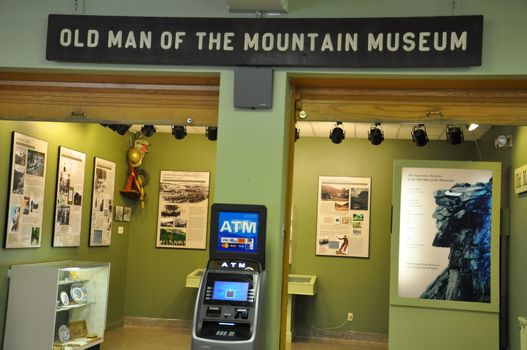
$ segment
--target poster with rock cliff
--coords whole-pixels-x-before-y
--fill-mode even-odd
[[[402,168],[400,220],[398,290],[399,297],[490,303],[491,283],[491,223],[492,201],[492,170],[475,169],[413,168]]]

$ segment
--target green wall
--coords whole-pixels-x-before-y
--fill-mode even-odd
[[[282,273],[283,245],[287,183],[289,134],[289,120],[290,90],[285,73],[274,73],[273,94],[273,108],[261,110],[238,109],[233,107],[234,76],[233,72],[224,72],[221,76],[221,84],[223,88],[220,93],[217,169],[215,202],[223,203],[261,204],[267,206],[266,245],[266,261],[267,281],[265,291],[265,318],[263,328],[258,327],[266,339],[266,349],[278,349],[280,333],[280,316]]]
[[[111,267],[107,322],[108,326],[118,325],[123,321],[128,241],[128,235],[116,235],[117,224],[113,226],[112,243],[110,247],[88,247],[89,237],[89,223],[92,194],[93,168],[95,156],[116,162],[116,191],[124,185],[127,170],[126,161],[126,151],[128,147],[128,138],[119,135],[108,129],[96,124],[0,121],[0,150],[4,156],[0,158],[0,226],[3,238],[6,231],[6,210],[10,164],[11,132],[15,131],[48,141],[48,152],[43,224],[41,248],[28,249],[1,249],[0,256],[0,313],[0,341],[3,345],[4,320],[7,302],[8,281],[7,274],[8,268],[14,264],[64,260],[105,261],[111,263]],[[57,173],[58,146],[60,145],[86,153],[85,191],[83,202],[81,242],[80,247],[70,248],[51,248]],[[122,201],[115,195],[115,204],[122,205]],[[123,223],[125,229],[129,226]]]
[[[145,208],[135,207],[131,226],[128,233],[130,241],[129,245],[126,293],[125,316],[192,320],[197,289],[184,287],[186,275],[198,268],[205,268],[208,258],[208,244],[207,250],[156,248],[160,170],[179,171],[203,171],[210,172],[210,189],[209,206],[213,203],[215,183],[216,143],[208,140],[204,135],[190,134],[182,140],[177,140],[170,134],[156,134],[148,139],[150,144],[149,152],[144,158],[142,168],[148,171],[151,180],[145,188],[147,195]]]
[[[511,350],[520,350],[520,332],[518,322],[518,316],[527,317],[527,281],[524,277],[527,264],[527,254],[524,253],[527,246],[527,233],[525,229],[527,222],[527,194],[515,194],[513,184],[515,169],[527,164],[527,127],[501,127],[493,129],[483,140],[486,152],[485,156],[491,160],[504,159],[503,170],[504,183],[507,182],[507,189],[502,196],[506,201],[503,207],[509,209],[509,213],[505,212],[501,216],[509,216],[508,225],[503,225],[502,232],[502,243],[506,250],[502,262],[508,266],[507,274],[501,274],[505,282],[504,287],[509,299],[503,301],[503,322],[509,329],[508,338]],[[496,150],[493,144],[496,137],[500,135],[513,135],[513,148],[506,150]]]
[[[293,229],[291,273],[318,275],[318,294],[313,297],[297,297],[295,321],[297,329],[303,333],[314,327],[326,330],[342,324],[346,319],[348,312],[354,312],[354,320],[345,324],[340,330],[350,330],[363,332],[388,334],[389,281],[390,267],[390,227],[392,188],[392,175],[393,161],[397,159],[461,160],[473,160],[476,151],[474,143],[468,142],[455,146],[448,144],[444,141],[433,141],[423,147],[416,147],[411,140],[386,140],[379,146],[372,146],[367,139],[346,139],[339,145],[332,144],[328,138],[310,138],[301,136],[295,146],[294,178],[293,183]],[[318,176],[346,176],[371,177],[370,257],[366,259],[316,256],[315,252]]]

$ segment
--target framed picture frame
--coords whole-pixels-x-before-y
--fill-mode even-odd
[[[371,177],[325,176],[319,176],[318,187],[317,216],[316,255],[346,257],[352,257],[369,258],[370,223]]]
[[[123,210],[123,215],[122,217],[123,221],[127,222],[131,222],[132,209],[131,207],[127,207],[125,206]]]
[[[63,146],[59,146],[59,154],[57,170],[57,178],[54,223],[53,232],[53,247],[71,247],[80,246],[80,240],[82,224],[82,204],[84,196],[84,180],[86,161],[86,154]]]
[[[41,242],[44,202],[48,142],[13,131],[12,138],[10,172],[6,221],[5,248],[36,248],[41,246]]]
[[[97,157],[95,157],[94,164],[92,201],[91,212],[90,233],[89,246],[111,246],[111,241],[112,225],[113,217],[115,177],[116,165],[114,162]]]
[[[156,247],[167,248],[206,249],[207,226],[209,193],[209,182],[210,172],[161,171],[160,178],[157,236]],[[192,225],[188,224],[190,221]]]
[[[115,208],[114,219],[116,221],[123,221],[123,206],[118,206],[116,204]]]

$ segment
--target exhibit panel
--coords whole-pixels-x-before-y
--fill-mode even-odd
[[[488,162],[408,161],[394,161],[392,244],[390,291],[390,349],[419,349],[428,345],[428,341],[438,336],[437,327],[441,326],[441,334],[455,334],[458,330],[460,320],[465,319],[463,334],[469,338],[480,338],[480,334],[485,333],[485,340],[478,349],[497,349],[499,342],[499,222],[501,183],[501,164]],[[405,325],[412,324],[417,312],[419,321],[414,327],[422,337],[407,338],[403,336]],[[451,349],[466,349],[471,343],[460,343],[447,346]],[[443,341],[441,347],[446,347]]]

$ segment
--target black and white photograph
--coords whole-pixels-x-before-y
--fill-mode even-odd
[[[115,206],[114,220],[117,221],[123,221],[123,206]]]
[[[12,137],[9,185],[8,210],[8,221],[4,243],[6,248],[38,248],[41,244],[43,213],[41,209],[44,204],[48,142],[13,131]]]
[[[131,222],[132,212],[132,208],[130,207],[126,207],[126,205],[123,209],[123,221],[127,222]]]
[[[27,149],[22,147],[15,147],[15,155],[14,164],[20,165],[25,167],[27,159]]]
[[[23,194],[24,192],[25,173],[24,171],[20,171],[15,168],[13,172],[13,180],[12,193],[15,194]]]
[[[69,225],[70,221],[70,207],[68,206],[60,206],[57,211],[57,215],[56,222],[60,224],[61,225]]]
[[[46,158],[45,153],[39,152],[28,148],[28,155],[26,172],[28,175],[32,175],[42,177],[44,174],[45,162]]]

